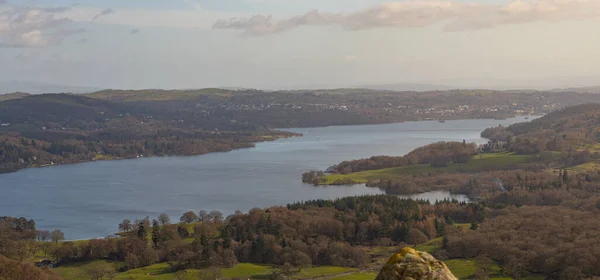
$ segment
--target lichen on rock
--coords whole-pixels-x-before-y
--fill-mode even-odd
[[[457,279],[443,262],[436,259],[431,255],[425,252],[417,251],[411,248],[404,248],[392,256],[384,266],[375,280],[432,280],[436,279],[443,280],[457,280]]]

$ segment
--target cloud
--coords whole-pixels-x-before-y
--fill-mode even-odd
[[[95,21],[102,17],[115,13],[115,11],[114,10],[110,8],[105,8],[107,9],[102,10],[91,19],[94,21]]]
[[[68,18],[59,16],[69,8],[42,8],[19,6],[5,5],[0,8],[0,47],[40,47],[59,44],[66,38],[74,34],[83,32],[83,29],[72,29],[66,28],[71,21]]]
[[[142,31],[138,28],[135,28],[131,30],[130,33],[131,34],[133,35],[136,34],[140,33]]]
[[[236,13],[225,13],[212,11],[194,10],[171,10],[155,9],[133,8],[119,8],[119,10],[107,16],[102,17],[96,21],[92,19],[103,11],[99,8],[81,6],[79,7],[74,7],[62,14],[76,22],[89,22],[105,24],[124,25],[134,28],[162,27],[179,28],[199,28],[210,29],[217,19],[240,15]]]
[[[250,17],[219,20],[213,25],[213,29],[232,29],[241,31],[245,34],[258,36],[287,31],[302,26],[313,26],[336,25],[340,26],[346,30],[361,30],[386,27],[397,28],[416,28],[442,24],[445,31],[454,31],[474,29],[493,28],[501,25],[544,21],[560,21],[576,19],[600,19],[600,0],[540,0],[532,1],[514,0],[508,4],[497,5],[444,1],[413,0],[415,1],[391,2],[383,4],[350,14],[328,13],[314,10],[304,14],[281,20],[275,20],[272,16],[256,15]]]
[[[353,61],[357,59],[358,57],[355,55],[346,55],[345,57],[344,55],[344,60],[349,61]]]

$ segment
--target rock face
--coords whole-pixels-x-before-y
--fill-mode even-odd
[[[459,280],[450,271],[446,265],[429,254],[425,252],[417,251],[411,248],[405,248],[391,257],[381,270],[376,280]]]

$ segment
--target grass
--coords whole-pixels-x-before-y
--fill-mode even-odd
[[[90,278],[89,271],[96,267],[104,266],[111,267],[116,271],[124,264],[121,262],[113,262],[102,260],[83,262],[57,268],[53,271],[67,280],[86,280]],[[137,279],[146,280],[169,280],[174,279],[175,273],[171,271],[168,263],[160,263],[141,268],[129,270],[121,273],[118,273],[114,279],[119,280]],[[274,269],[269,266],[244,263],[240,263],[233,267],[222,271],[224,277],[233,278],[267,279]],[[356,268],[350,268],[330,266],[323,266],[319,267],[305,268],[291,277],[297,279],[301,279],[325,276],[329,276],[356,271]],[[198,275],[201,270],[187,270],[185,277],[189,279],[198,279]]]
[[[426,252],[431,254],[432,253],[439,250],[441,246],[442,240],[444,238],[440,237],[427,241],[429,242],[415,246],[415,248],[416,250]]]
[[[168,263],[160,263],[149,266],[141,268],[129,270],[119,274],[115,279],[146,279],[150,279],[169,280],[174,278],[174,273],[171,272]],[[191,276],[195,273],[187,273]]]
[[[95,261],[82,262],[66,266],[56,267],[53,271],[65,279],[70,280],[89,280],[88,272],[89,270],[99,266],[104,266],[113,267],[115,270],[122,264],[118,262],[112,262],[104,260],[93,260]]]
[[[477,269],[477,265],[475,259],[453,259],[445,261],[445,262],[448,267],[455,276],[460,279],[472,279]],[[513,278],[503,275],[502,269],[500,267],[497,263],[494,263],[490,275],[490,280],[508,280]],[[525,272],[521,279],[526,280],[542,280],[546,278],[544,276]]]
[[[377,274],[376,272],[358,272],[358,273],[347,275],[342,276],[333,278],[330,280],[372,280],[376,278]]]
[[[471,276],[476,272],[477,268],[475,260],[471,259],[453,259],[445,261],[445,262],[448,267],[455,276],[460,279],[465,279]]]
[[[493,154],[483,154],[475,156],[465,164],[450,163],[447,167],[433,167],[428,164],[421,164],[365,171],[346,174],[334,174],[326,175],[324,185],[328,185],[335,184],[336,181],[352,180],[356,183],[365,183],[370,180],[391,179],[399,179],[406,175],[413,175],[437,173],[470,172],[475,172],[494,169],[524,163],[532,157],[525,155],[517,155],[513,153],[497,153]]]
[[[319,267],[315,267],[302,269],[302,270],[293,276],[293,278],[298,279],[310,278],[317,277],[334,275],[343,273],[352,272],[358,270],[355,268],[339,267],[333,266],[321,266]]]
[[[237,277],[238,278],[264,279],[272,273],[273,269],[270,267],[262,265],[258,265],[245,263],[240,263],[232,268],[223,270],[224,276],[231,278]]]

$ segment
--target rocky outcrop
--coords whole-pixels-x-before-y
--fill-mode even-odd
[[[443,262],[436,259],[431,255],[425,252],[417,251],[411,248],[405,248],[391,257],[381,270],[376,280],[454,280],[458,280]]]

